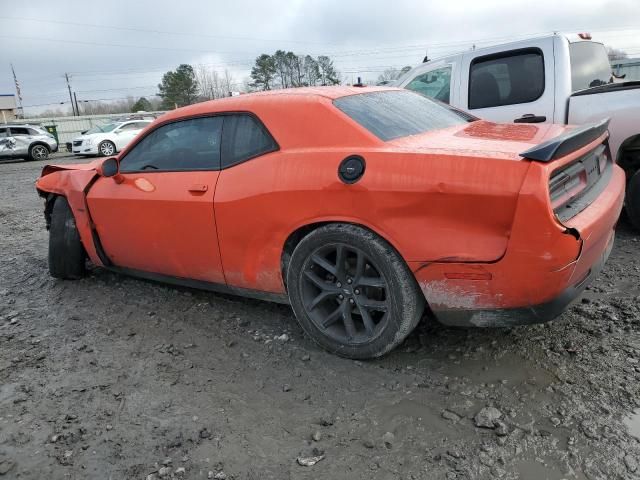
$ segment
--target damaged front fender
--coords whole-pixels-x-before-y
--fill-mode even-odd
[[[92,223],[86,203],[86,192],[97,177],[96,162],[86,164],[74,165],[48,165],[43,168],[42,176],[36,182],[36,189],[39,195],[45,199],[45,208],[44,212],[47,228],[49,228],[53,205],[57,196],[65,196],[74,216],[81,241],[90,260],[99,267],[103,265],[94,245],[92,231]]]

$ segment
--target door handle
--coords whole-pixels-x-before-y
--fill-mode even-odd
[[[208,190],[208,186],[204,184],[195,184],[190,187],[189,187],[188,191],[192,193],[203,193],[207,191]]]
[[[523,114],[522,117],[514,119],[514,123],[542,123],[546,121],[546,116],[539,116],[532,114]]]

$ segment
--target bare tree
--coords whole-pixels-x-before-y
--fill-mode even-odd
[[[222,78],[222,85],[224,96],[230,96],[232,92],[233,90],[234,92],[235,81],[233,77],[226,68],[224,74]]]
[[[612,61],[626,59],[628,58],[628,54],[625,51],[611,47],[607,47],[607,52],[610,63]]]
[[[383,73],[378,76],[377,82],[380,84],[385,84],[390,82],[398,78],[400,74],[400,71],[396,68],[392,67],[383,71]]]
[[[228,70],[225,69],[224,73],[221,74],[217,71],[206,65],[198,65],[196,69],[196,77],[199,87],[199,94],[202,100],[211,100],[228,96],[233,91],[234,79]]]

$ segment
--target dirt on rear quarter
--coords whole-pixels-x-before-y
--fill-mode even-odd
[[[640,422],[633,414],[640,404],[640,240],[624,220],[619,226],[616,246],[603,273],[577,304],[553,323],[512,329],[455,329],[424,321],[400,348],[378,361],[354,362],[323,352],[304,336],[287,306],[145,282],[96,269],[79,282],[53,280],[47,273],[47,237],[41,203],[32,186],[44,162],[1,162],[0,167],[0,449],[0,479],[145,479],[168,478],[203,479],[631,479],[640,477]]]

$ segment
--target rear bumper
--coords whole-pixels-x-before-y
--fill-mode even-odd
[[[607,186],[588,207],[562,225],[554,217],[546,218],[550,206],[536,194],[523,194],[517,209],[510,240],[505,255],[494,263],[412,262],[410,265],[430,307],[438,320],[444,324],[462,326],[493,327],[523,325],[548,321],[558,317],[600,272],[611,251],[614,240],[614,229],[623,205],[625,180],[624,173],[618,166],[614,166]],[[531,191],[540,190],[540,186],[532,186]]]
[[[615,235],[611,234],[607,247],[600,257],[589,269],[586,276],[564,290],[556,297],[543,303],[526,307],[519,307],[499,309],[457,310],[442,310],[434,312],[439,322],[452,326],[506,327],[533,324],[551,321],[561,315],[574,300],[578,298],[584,290],[601,271],[613,247]]]

